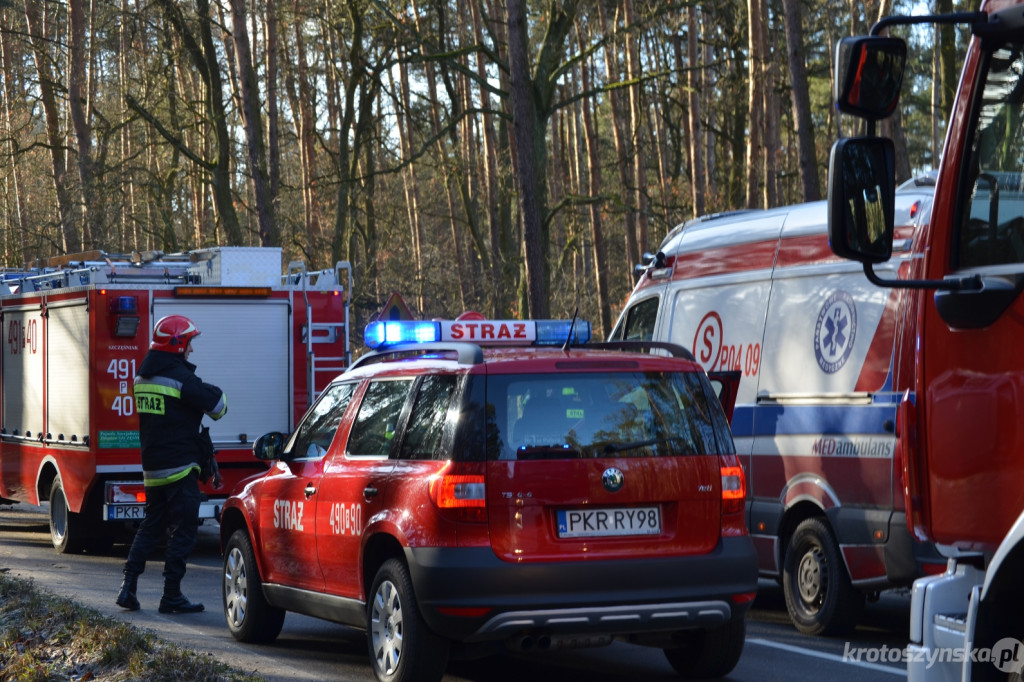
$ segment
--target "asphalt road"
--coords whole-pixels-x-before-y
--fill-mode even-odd
[[[152,631],[164,639],[209,654],[239,669],[257,673],[271,682],[322,680],[374,680],[366,655],[365,635],[361,631],[289,613],[281,636],[271,645],[238,644],[226,629],[221,603],[221,559],[216,525],[202,526],[199,545],[193,553],[182,589],[190,599],[206,603],[204,614],[165,615],[156,611],[162,587],[161,556],[154,556],[139,583],[140,612],[125,612],[114,604],[127,547],[120,544],[104,555],[60,555],[51,546],[45,507],[0,506],[0,569],[16,577],[32,579],[40,588],[74,599],[103,613]],[[789,624],[780,589],[763,580],[748,623],[746,648],[737,667],[727,679],[766,682],[870,681],[905,678],[905,666],[892,651],[906,645],[909,601],[908,593],[885,593],[877,603],[869,604],[861,624],[853,634],[840,640],[802,636]],[[563,681],[568,678],[600,682],[677,679],[660,651],[617,642],[608,647],[578,651],[501,655],[473,661],[451,661],[445,682]],[[864,650],[859,661],[844,659],[844,651]]]

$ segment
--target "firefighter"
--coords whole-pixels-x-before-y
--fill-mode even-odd
[[[195,613],[205,610],[202,603],[189,601],[181,592],[181,582],[186,570],[187,557],[196,544],[200,504],[199,475],[206,454],[198,436],[203,413],[216,420],[224,416],[227,410],[225,395],[220,388],[202,381],[195,373],[195,366],[188,361],[194,338],[201,333],[190,319],[180,314],[160,318],[154,327],[153,340],[134,380],[134,395],[138,414],[143,475],[146,494],[146,514],[138,529],[123,570],[124,580],[116,600],[118,606],[133,611],[141,607],[136,595],[138,576],[143,573],[148,557],[165,538],[164,588],[159,607],[159,613]]]

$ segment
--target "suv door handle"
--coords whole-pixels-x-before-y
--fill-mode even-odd
[[[364,490],[364,497],[368,499],[368,500],[374,497],[378,494],[378,489],[375,487],[366,487]]]
[[[304,492],[306,499],[310,499],[309,498],[316,493],[316,488],[310,483],[304,488]]]

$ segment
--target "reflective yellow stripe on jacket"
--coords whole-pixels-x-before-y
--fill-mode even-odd
[[[166,413],[165,396],[181,400],[181,382],[163,377],[155,377],[146,379],[136,378],[134,386],[136,412],[141,413],[162,415]]]
[[[192,464],[183,469],[173,470],[163,470],[155,472],[151,472],[143,471],[144,486],[155,487],[171,484],[184,478],[193,470],[200,473],[200,466]]]

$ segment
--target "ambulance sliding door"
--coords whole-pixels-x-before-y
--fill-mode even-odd
[[[892,393],[891,365],[895,320],[895,293],[869,283],[860,264],[834,257],[827,242],[825,201],[793,208],[784,225],[777,264],[774,272],[761,360],[760,384],[754,413],[751,497],[754,501],[751,522],[754,533],[763,521],[770,531],[782,509],[797,499],[815,498],[825,510],[841,506],[891,509],[892,503],[892,458],[894,442],[892,430],[896,398]],[[884,277],[895,277],[892,267],[880,267]]]

